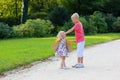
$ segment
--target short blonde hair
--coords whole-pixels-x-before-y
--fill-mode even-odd
[[[59,31],[57,35],[57,37],[61,39],[61,37],[62,39],[61,34],[66,32],[63,31]]]
[[[75,18],[79,19],[79,14],[77,13],[73,13],[71,17],[72,18],[70,19]]]

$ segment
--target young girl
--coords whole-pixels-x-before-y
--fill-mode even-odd
[[[54,48],[56,53],[55,54],[56,56],[61,58],[61,67],[59,68],[64,69],[69,69],[66,67],[65,60],[68,55],[68,52],[72,51],[72,49],[68,44],[66,38],[65,32],[64,31],[60,31],[57,36],[58,39],[57,40],[55,44],[54,43],[55,48]]]

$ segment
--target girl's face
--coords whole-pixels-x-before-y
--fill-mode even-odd
[[[61,37],[64,38],[67,36],[63,33],[61,33]]]

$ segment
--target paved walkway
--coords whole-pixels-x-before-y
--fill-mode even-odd
[[[0,80],[120,80],[120,40],[116,40],[114,41],[109,42],[101,44],[100,44],[93,46],[85,48],[84,54],[85,56],[84,62],[85,66],[85,68],[81,69],[75,69],[71,68],[68,70],[63,70],[59,69],[59,65],[60,59],[58,59],[54,57],[51,60],[37,64],[32,67],[28,69],[17,72],[13,74],[11,74],[3,78],[0,78]],[[69,54],[71,55],[68,57],[66,62],[69,67],[70,67],[76,63],[76,51],[73,52]]]

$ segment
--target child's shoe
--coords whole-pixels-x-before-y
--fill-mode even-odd
[[[65,67],[63,68],[64,70],[71,69],[69,67]]]
[[[84,65],[82,64],[77,64],[71,67],[75,68],[84,68]]]
[[[62,67],[59,69],[63,69],[66,70],[71,68],[68,67]]]

